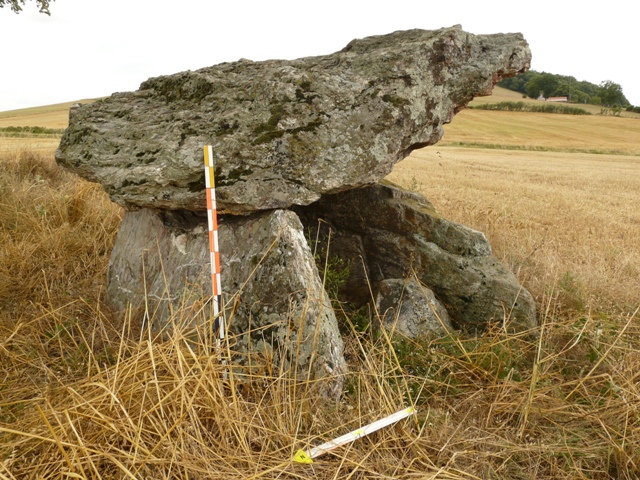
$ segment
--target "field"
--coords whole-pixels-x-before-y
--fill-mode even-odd
[[[358,324],[345,339],[350,369],[343,398],[337,404],[316,397],[312,383],[266,363],[250,372],[232,369],[227,380],[208,340],[186,341],[194,333],[178,329],[169,340],[153,339],[129,319],[114,317],[102,302],[108,259],[122,213],[99,188],[58,169],[52,159],[56,139],[0,138],[0,479],[47,478],[208,479],[226,478],[573,479],[630,479],[640,477],[640,241],[640,119],[632,117],[582,116],[471,110],[456,115],[440,145],[417,151],[397,165],[389,179],[427,196],[443,216],[485,232],[497,256],[512,269],[537,300],[540,326],[533,331],[511,336],[497,328],[478,337],[458,332],[445,338],[414,341],[374,333]],[[415,405],[418,414],[302,466],[289,461],[298,448],[307,449],[410,405]],[[65,125],[66,110],[45,107],[22,113],[0,114],[0,126],[33,125],[56,128]],[[500,91],[476,102],[501,101],[513,93]]]
[[[1,131],[5,127],[39,126],[54,129],[62,129],[67,127],[69,109],[75,102],[67,102],[41,107],[36,107],[0,112],[0,154],[14,152],[24,149],[40,152],[50,152],[56,149],[60,139],[50,135],[9,136]],[[82,103],[91,103],[95,99],[87,99],[78,101]]]
[[[0,128],[12,126],[39,126],[56,129],[61,128],[65,128],[68,124],[68,113],[71,106],[76,103],[91,103],[97,99],[84,99],[81,100],[52,105],[0,112]]]

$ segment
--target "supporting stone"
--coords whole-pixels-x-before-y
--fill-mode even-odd
[[[525,329],[536,325],[534,301],[528,291],[521,286],[511,272],[492,256],[490,245],[483,234],[440,217],[430,203],[421,195],[404,190],[387,182],[386,183],[326,196],[310,206],[297,209],[305,224],[311,228],[318,224],[333,229],[335,235],[356,235],[361,238],[363,249],[362,258],[366,259],[372,289],[377,292],[383,280],[407,278],[415,274],[419,280],[431,289],[447,309],[455,326],[471,330],[481,330],[491,323],[499,323],[515,329]],[[346,258],[352,255],[333,248],[332,254]]]
[[[244,355],[248,352],[263,355],[278,368],[297,371],[300,378],[315,379],[332,376],[332,389],[339,393],[342,383],[341,375],[346,371],[342,343],[335,316],[325,292],[299,220],[293,212],[277,210],[245,217],[223,217],[219,226],[223,289],[227,307],[228,330],[235,338],[234,350]],[[184,322],[207,327],[207,310],[202,308],[211,291],[206,218],[189,212],[156,212],[141,210],[126,213],[111,256],[108,284],[109,302],[115,310],[122,311],[129,305],[138,306],[147,304],[151,328],[158,332]]]
[[[376,309],[382,326],[392,333],[398,333],[409,338],[416,338],[429,335],[439,337],[445,335],[453,329],[447,310],[437,299],[432,291],[415,279],[411,278],[406,280],[402,279],[390,279],[384,280],[380,283],[376,300]]]

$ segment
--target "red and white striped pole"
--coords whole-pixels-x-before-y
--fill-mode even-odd
[[[225,328],[224,315],[221,313],[222,309],[222,294],[220,270],[220,257],[218,237],[217,209],[216,205],[214,171],[213,150],[212,146],[204,146],[205,179],[209,234],[209,243],[213,300],[214,328],[219,328],[219,340],[225,339]]]

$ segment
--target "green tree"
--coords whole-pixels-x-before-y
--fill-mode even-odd
[[[601,96],[602,86],[585,81],[577,81],[576,77],[570,76],[558,75],[531,70],[519,76],[502,80],[499,85],[505,88],[523,93],[533,98],[537,98],[542,93],[545,97],[556,96],[565,96],[570,97],[571,102],[579,103],[602,104]]]
[[[556,75],[544,72],[530,79],[525,86],[526,94],[531,98],[537,98],[541,93],[546,97],[553,96],[558,86],[559,81]]]
[[[25,4],[25,0],[0,0],[0,8],[4,8],[6,5],[10,6],[11,10],[16,13],[22,12],[22,6],[20,6]],[[44,13],[50,16],[49,8],[50,2],[54,0],[36,0],[36,4],[39,8],[40,13]]]
[[[525,87],[526,83],[539,74],[538,72],[531,70],[515,77],[506,78],[502,80],[498,85],[504,88],[521,93],[525,94],[526,92]]]
[[[630,104],[624,95],[621,86],[613,81],[608,80],[602,82],[598,93],[603,105],[610,107],[619,106],[625,106]]]

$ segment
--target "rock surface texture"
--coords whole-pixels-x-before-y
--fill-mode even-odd
[[[443,126],[475,96],[489,94],[495,82],[527,70],[530,63],[529,47],[520,34],[471,35],[457,26],[436,31],[413,30],[355,40],[335,54],[288,61],[242,61],[146,80],[137,92],[119,93],[90,105],[75,106],[55,157],[59,164],[87,179],[101,183],[112,199],[127,209],[110,262],[108,285],[109,301],[116,310],[145,305],[150,323],[158,331],[182,321],[205,325],[210,316],[202,313],[211,293],[202,153],[204,145],[214,145],[223,293],[230,309],[227,313],[238,351],[260,355],[286,369],[302,370],[309,379],[333,374],[338,391],[346,368],[336,319],[305,236],[314,229],[332,241],[329,251],[350,265],[350,274],[339,295],[354,304],[376,303],[397,318],[397,329],[410,336],[457,327],[477,329],[506,319],[517,328],[527,328],[535,322],[533,299],[494,257],[483,234],[440,218],[425,198],[381,182],[395,164],[415,149],[435,144],[443,135]]]
[[[376,307],[382,326],[392,332],[398,332],[407,337],[414,338],[426,335],[432,335],[441,336],[453,330],[447,310],[437,299],[432,291],[414,279],[405,280],[401,279],[390,279],[381,281],[376,301]]]
[[[338,53],[289,61],[277,60],[262,62],[242,61],[146,80],[137,92],[123,93],[75,109],[56,155],[57,162],[80,175],[102,184],[115,202],[129,208],[184,209],[196,211],[206,209],[200,154],[203,145],[214,145],[219,209],[221,213],[238,213],[310,204],[326,193],[335,193],[379,181],[390,172],[394,164],[416,148],[435,144],[443,135],[442,127],[475,96],[489,94],[495,82],[528,69],[531,53],[521,34],[471,35],[458,26],[436,31],[412,30],[354,40]]]

